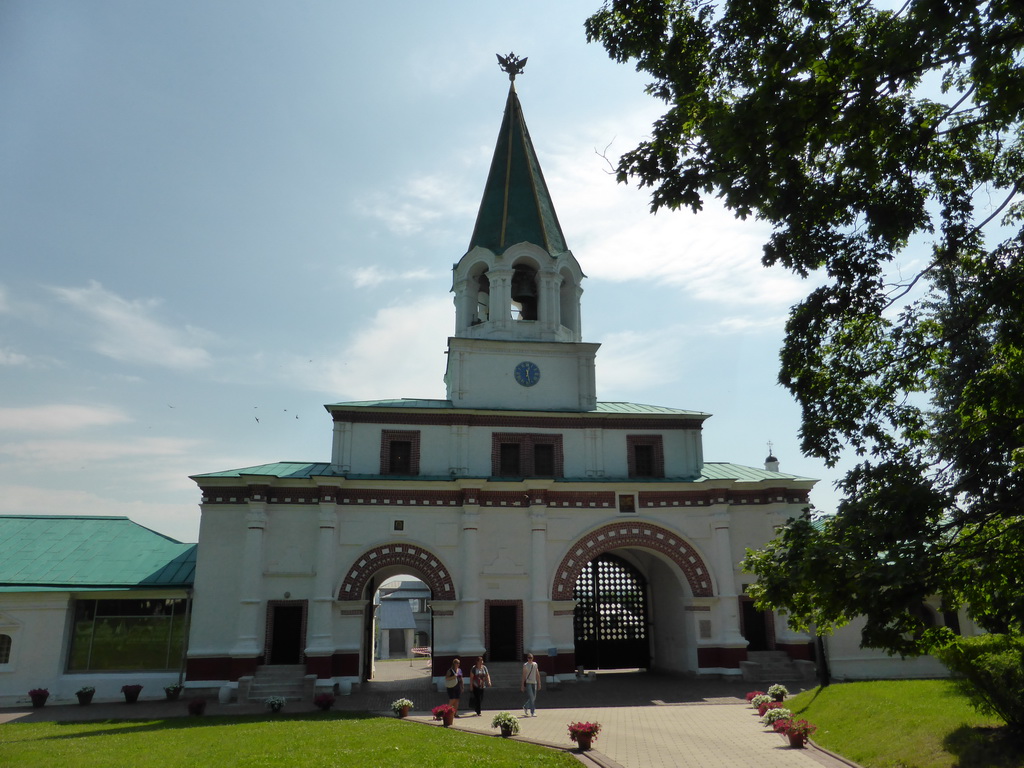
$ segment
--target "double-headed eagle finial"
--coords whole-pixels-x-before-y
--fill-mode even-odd
[[[527,61],[526,57],[520,59],[511,51],[507,56],[503,56],[496,54],[501,70],[508,73],[510,82],[514,82],[516,75],[522,73]]]

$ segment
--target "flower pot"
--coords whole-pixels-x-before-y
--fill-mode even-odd
[[[34,708],[40,708],[44,706],[47,700],[49,694],[48,693],[41,694],[30,694],[31,701]]]
[[[268,705],[271,712],[277,713],[281,711],[283,705],[275,702]]]
[[[122,690],[126,703],[135,703],[138,699],[141,691],[141,687],[137,688],[132,688]]]
[[[206,699],[200,698],[195,698],[188,703],[188,711],[190,715],[200,716],[204,714],[207,703]]]
[[[785,698],[785,694],[777,694],[773,696],[774,701],[779,702],[783,702]]]
[[[511,726],[502,726],[500,727],[502,737],[507,738],[512,737],[512,730]]]
[[[803,734],[791,733],[787,734],[791,748],[804,748],[805,744],[806,738]]]
[[[405,706],[400,708],[397,714],[399,718],[403,718],[407,717],[410,709],[408,706]]]
[[[175,701],[179,699],[181,691],[181,689],[177,688],[165,688],[166,699],[169,701]]]
[[[580,751],[587,751],[591,749],[592,742],[592,738],[590,734],[583,734],[581,733],[577,735],[576,740]]]
[[[760,704],[758,707],[758,714],[763,717],[765,713],[767,710],[767,704]]]
[[[84,706],[90,704],[94,696],[95,691],[88,691],[86,692],[76,692],[79,704]]]
[[[454,711],[449,713],[445,713],[442,715],[443,725],[445,727],[449,727],[453,724],[454,718]]]

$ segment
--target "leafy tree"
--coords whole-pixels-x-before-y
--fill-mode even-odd
[[[647,139],[620,159],[616,176],[652,190],[652,209],[699,208],[712,195],[741,217],[754,216],[773,225],[762,262],[814,276],[818,286],[790,312],[778,379],[802,406],[801,449],[833,466],[849,450],[859,462],[839,484],[844,497],[834,517],[792,520],[765,549],[749,553],[744,565],[758,576],[756,595],[764,604],[786,609],[794,626],[827,630],[861,614],[867,617],[863,643],[901,653],[918,654],[945,641],[921,607],[926,597],[940,594],[947,610],[962,606],[989,631],[1024,631],[1024,255],[1022,186],[1024,182],[1024,6],[1017,0],[910,0],[892,9],[864,0],[610,0],[586,22],[587,37],[653,77],[647,91],[668,105]]]

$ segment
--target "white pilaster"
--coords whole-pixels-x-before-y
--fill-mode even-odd
[[[247,529],[244,544],[240,580],[240,604],[236,629],[236,640],[231,652],[232,657],[256,657],[263,651],[263,634],[261,630],[260,615],[263,602],[262,587],[263,565],[263,536],[267,521],[265,501],[249,501],[246,522]]]
[[[732,554],[730,526],[730,519],[728,513],[719,513],[712,518],[715,552],[715,570],[719,588],[719,607],[718,614],[722,623],[722,638],[725,643],[736,643],[745,642],[740,630],[740,622],[738,596],[736,589],[735,570]]]
[[[334,647],[331,629],[332,617],[331,613],[334,602],[333,587],[336,570],[337,512],[335,501],[321,501],[319,511],[319,526],[316,555],[314,587],[311,610],[311,630],[306,653],[312,655],[327,655],[333,652]]]
[[[460,638],[458,644],[458,652],[463,655],[481,652],[484,647],[481,630],[482,615],[479,591],[480,575],[479,536],[479,506],[467,504],[463,507],[462,520],[460,599],[458,606],[460,629]]]
[[[548,594],[549,576],[547,570],[546,542],[547,534],[546,506],[534,504],[530,508],[531,534],[531,620],[532,627],[531,638],[528,649],[536,653],[545,653],[552,645],[549,617],[550,609]]]

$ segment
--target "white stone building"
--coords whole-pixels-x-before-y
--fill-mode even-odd
[[[202,492],[202,514],[188,667],[190,686],[230,686],[265,664],[298,664],[322,686],[357,683],[372,674],[372,593],[385,581],[404,573],[419,578],[431,588],[433,671],[440,677],[454,656],[515,661],[530,651],[553,678],[573,678],[577,668],[641,667],[697,675],[735,675],[750,650],[773,648],[805,660],[813,653],[809,636],[789,634],[783,622],[755,610],[744,594],[739,564],[746,549],[771,539],[774,527],[805,508],[813,480],[766,469],[704,461],[701,435],[707,412],[598,400],[594,382],[598,343],[582,341],[583,270],[566,244],[512,85],[470,245],[453,269],[454,335],[448,340],[447,399],[333,403],[326,406],[333,425],[333,453],[320,464],[276,463],[194,476]]]

